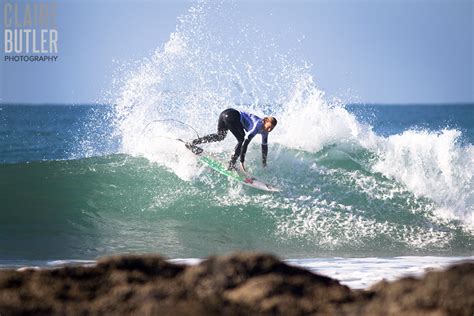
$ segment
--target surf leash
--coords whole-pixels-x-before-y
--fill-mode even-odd
[[[179,120],[173,119],[161,119],[157,120],[153,120],[146,124],[142,131],[142,133],[145,132],[146,128],[153,123],[160,122],[176,122],[186,126],[192,129],[195,133],[198,139],[199,138],[200,138],[199,134],[195,128],[189,124],[186,123]],[[168,137],[163,137],[166,138]],[[169,139],[171,139],[170,137]]]
[[[192,145],[180,138],[174,138],[161,135],[159,135],[155,137],[157,137],[182,142],[186,147],[188,149],[192,152],[197,155],[200,155],[203,151],[203,149],[194,145]],[[178,120],[172,119],[161,119],[159,120],[154,120],[146,124],[142,131],[142,133],[144,133],[147,127],[151,124],[157,122],[162,122],[171,121],[179,123],[184,125],[192,129],[195,133],[198,139],[200,137],[199,134],[195,128],[188,124],[184,122]]]

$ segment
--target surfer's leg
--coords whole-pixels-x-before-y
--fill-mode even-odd
[[[226,130],[222,130],[217,133],[210,134],[194,140],[192,141],[192,145],[196,145],[198,144],[205,143],[218,142],[223,140],[226,136],[227,132]]]
[[[240,155],[242,147],[243,142],[243,138],[242,140],[238,140],[238,142],[236,146],[235,145],[234,153],[232,156],[230,161],[229,162],[229,169],[230,169],[234,168],[237,160]]]
[[[245,132],[243,127],[240,121],[240,114],[239,116],[239,120],[234,120],[231,125],[230,123],[229,129],[233,135],[234,135],[238,142],[236,146],[235,145],[234,153],[229,163],[229,168],[232,168],[235,164],[237,160],[241,153],[242,147],[245,137]]]
[[[221,113],[219,117],[218,124],[217,133],[210,134],[199,138],[192,141],[192,145],[198,145],[196,144],[206,143],[217,142],[221,141],[226,137],[228,129],[227,127],[226,118],[227,118],[226,113],[227,109]]]

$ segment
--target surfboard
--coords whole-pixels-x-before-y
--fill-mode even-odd
[[[226,176],[230,179],[238,182],[250,187],[261,190],[269,192],[280,192],[281,190],[261,180],[256,177],[242,171],[234,170],[228,170],[225,164],[208,154],[206,154],[202,148],[195,146],[191,148],[187,148],[197,155],[200,162],[221,174]]]

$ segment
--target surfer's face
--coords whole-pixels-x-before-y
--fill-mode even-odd
[[[271,132],[275,126],[272,122],[271,120],[265,119],[264,121],[263,128],[267,133]]]

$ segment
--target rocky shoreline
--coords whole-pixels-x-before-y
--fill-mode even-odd
[[[474,312],[474,262],[459,263],[443,271],[430,271],[421,279],[409,277],[392,282],[383,281],[366,290],[353,290],[328,277],[322,276],[297,267],[291,266],[270,255],[255,253],[236,253],[231,255],[211,257],[197,265],[186,265],[174,264],[157,255],[104,257],[93,266],[69,266],[51,269],[0,270],[0,315],[169,315],[463,315],[472,316]]]

